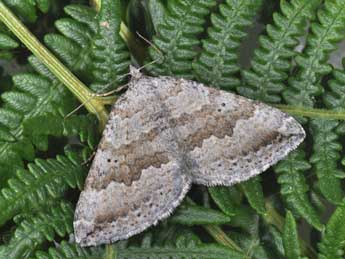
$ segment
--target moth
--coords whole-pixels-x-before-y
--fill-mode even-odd
[[[121,96],[113,106],[105,129],[76,208],[74,224],[76,242],[83,246],[91,246],[109,243],[128,238],[144,230],[170,215],[183,199],[193,183],[209,186],[222,185],[228,186],[245,181],[262,172],[283,158],[303,141],[305,133],[301,125],[293,118],[279,110],[262,103],[192,81],[165,76],[159,77],[151,77],[143,75],[132,67],[132,76],[126,93]]]

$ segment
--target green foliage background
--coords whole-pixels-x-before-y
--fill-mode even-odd
[[[214,258],[331,258],[343,258],[345,246],[344,155],[343,151],[345,128],[343,121],[298,117],[307,132],[307,139],[295,152],[260,176],[232,187],[214,187],[194,186],[183,203],[172,216],[141,234],[113,245],[90,248],[82,248],[73,243],[73,218],[74,208],[87,173],[89,164],[85,162],[96,147],[100,136],[97,119],[83,109],[67,117],[78,105],[78,101],[69,91],[4,25],[0,23],[0,85],[1,97],[0,120],[0,258],[35,258],[39,259],[82,258]],[[106,0],[89,3],[82,0],[5,0],[3,1],[58,58],[94,92],[103,93],[125,85],[130,63],[141,66],[154,60],[158,62],[145,67],[145,73],[156,76],[167,75],[191,79],[273,105],[288,104],[299,109],[319,108],[341,113],[345,107],[345,69],[331,66],[328,59],[345,39],[345,0],[134,0]],[[153,42],[154,48],[137,36],[137,31]],[[252,33],[262,27],[259,35]],[[106,21],[108,26],[99,26]]]

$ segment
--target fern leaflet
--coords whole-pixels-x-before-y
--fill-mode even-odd
[[[345,218],[345,206],[344,202],[340,205],[339,205],[331,217],[329,221],[326,226],[326,229],[321,241],[318,246],[320,251],[319,258],[322,259],[339,259],[343,258],[344,251],[345,247],[344,248],[345,240],[345,226],[344,222]]]
[[[216,4],[216,0],[203,0],[199,1],[193,0],[168,1],[168,5],[163,22],[159,24],[157,34],[153,39],[153,43],[159,48],[162,53],[163,57],[153,48],[149,48],[149,53],[152,60],[161,60],[161,62],[157,62],[147,68],[153,75],[172,75],[191,79],[193,77],[192,68],[192,60],[197,56],[197,51],[193,49],[200,44],[200,41],[195,37],[203,31],[203,25],[205,22],[205,18],[210,12],[210,8]]]
[[[11,0],[5,0],[6,4],[10,7],[11,7],[23,18],[27,21],[32,23],[36,21],[38,17],[37,12],[36,8],[45,13],[48,12],[52,0],[32,0],[34,1],[19,0],[15,1]]]
[[[81,167],[82,161],[80,157],[74,153],[70,153],[65,156],[59,156],[55,159],[50,159],[44,160],[40,159],[36,159],[34,164],[28,164],[29,171],[22,169],[17,172],[15,177],[11,178],[8,182],[8,187],[2,189],[0,196],[0,225],[2,225],[8,220],[17,214],[34,208],[38,208],[46,203],[50,200],[61,197],[68,188],[81,188],[85,177],[85,171]]]
[[[255,99],[271,103],[276,103],[280,102],[280,98],[279,94],[284,88],[283,81],[287,79],[287,74],[291,66],[291,60],[296,54],[291,50],[299,44],[298,37],[305,33],[304,29],[308,20],[313,18],[314,12],[320,1],[316,0],[307,1],[303,0],[293,0],[290,3],[284,0],[280,2],[281,4],[281,13],[275,13],[273,16],[274,23],[266,26],[267,36],[260,36],[260,47],[255,50],[255,55],[252,61],[252,68],[249,70],[243,70],[243,86],[238,87],[238,92],[242,95]]]
[[[305,155],[303,151],[297,150],[290,154],[285,160],[281,162],[275,167],[275,171],[280,174],[277,181],[281,184],[281,193],[284,198],[289,206],[296,211],[299,215],[303,217],[314,227],[319,230],[323,228],[317,213],[311,204],[307,197],[306,193],[309,189],[302,174],[303,172],[307,170],[311,167],[309,163],[305,161]]]
[[[340,123],[336,121],[314,120],[311,122],[311,126],[314,143],[313,148],[314,152],[310,159],[311,163],[315,164],[315,169],[318,179],[317,184],[322,194],[331,202],[336,204],[341,202],[344,195],[340,179],[345,178],[345,172],[338,169],[337,161],[340,160],[342,147],[338,140],[338,135],[334,132]]]
[[[283,241],[284,245],[285,255],[287,259],[299,259],[300,257],[300,253],[298,236],[295,219],[290,211],[288,211],[286,215],[285,224],[284,223]]]
[[[201,53],[196,62],[193,63],[193,68],[198,80],[208,85],[220,87],[226,89],[232,89],[240,84],[240,81],[233,75],[239,71],[239,66],[237,62],[238,57],[237,52],[240,45],[241,41],[247,34],[242,31],[251,24],[252,20],[261,4],[262,0],[228,0],[223,4],[219,5],[219,10],[220,14],[213,13],[211,16],[212,26],[208,28],[208,37],[202,41],[202,46]]]
[[[224,224],[229,222],[230,221],[230,217],[226,215],[219,211],[202,207],[200,206],[192,205],[188,205],[186,206],[181,206],[177,211],[170,219],[172,222],[190,226],[192,225],[215,224]]]
[[[23,259],[30,258],[38,247],[39,248],[46,240],[53,241],[56,235],[63,237],[74,230],[72,226],[74,212],[72,206],[68,203],[62,202],[57,206],[51,206],[49,212],[41,212],[38,214],[24,220],[19,224],[11,240],[5,247],[0,248],[0,255],[2,258]]]
[[[98,17],[99,25],[99,30],[95,42],[95,47],[93,50],[93,56],[94,60],[93,65],[93,75],[96,81],[90,86],[94,91],[102,93],[115,88],[123,83],[125,78],[123,77],[128,71],[130,60],[129,53],[119,33],[120,32],[121,14],[121,0],[115,0],[113,1],[103,1],[101,9]]]
[[[319,95],[324,91],[320,83],[321,77],[331,71],[331,66],[326,63],[330,53],[332,50],[336,49],[336,43],[343,39],[343,33],[345,30],[345,2],[341,0],[326,0],[324,6],[325,7],[318,12],[318,17],[319,23],[317,22],[312,23],[311,27],[312,33],[307,38],[307,46],[301,55],[296,57],[296,61],[298,65],[298,72],[296,76],[291,78],[289,82],[289,88],[283,92],[284,99],[287,103],[297,105],[309,107],[313,106],[314,102],[314,97]]]

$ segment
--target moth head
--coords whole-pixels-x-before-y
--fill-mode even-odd
[[[131,65],[130,66],[130,74],[132,78],[132,79],[137,80],[141,78],[142,76],[142,72],[141,74],[140,69],[137,68]]]

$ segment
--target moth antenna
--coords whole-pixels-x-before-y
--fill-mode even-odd
[[[87,165],[90,161],[91,163],[91,161],[94,157],[96,153],[96,151],[91,152],[93,153],[88,157],[88,159],[82,162],[82,166]]]
[[[142,35],[137,31],[136,30],[136,34],[147,43],[158,53],[160,57],[143,65],[142,67],[138,68],[139,71],[146,67],[156,63],[160,60],[162,59],[163,61],[164,57],[164,56],[161,50],[149,40]]]
[[[93,98],[98,97],[106,97],[118,92],[122,91],[124,89],[128,86],[128,83],[125,84],[117,88],[105,93],[95,93],[91,94],[89,98],[85,101],[79,105],[73,110],[64,117],[64,119],[66,119],[68,118],[84,106],[86,106],[84,105],[93,99]],[[108,86],[106,85],[104,88],[105,88]],[[106,103],[109,104],[111,103]]]
[[[64,117],[64,120],[68,119],[70,117],[80,109],[88,102],[86,101],[84,102],[79,105]]]
[[[96,93],[92,94],[90,98],[84,102],[79,105],[73,110],[64,117],[64,120],[68,118],[80,109],[87,103],[91,100],[96,97],[105,97],[121,91],[127,87],[128,87],[129,83],[127,83],[117,88],[105,93]],[[146,67],[156,63],[160,60],[165,58],[161,50],[155,45],[150,41],[147,39],[137,31],[136,30],[136,34],[147,43],[158,53],[160,57],[150,62],[145,64],[136,70],[140,71]],[[103,86],[101,90],[105,89],[114,83],[115,81],[131,75],[131,72],[129,72],[119,76],[118,77],[107,84]]]

